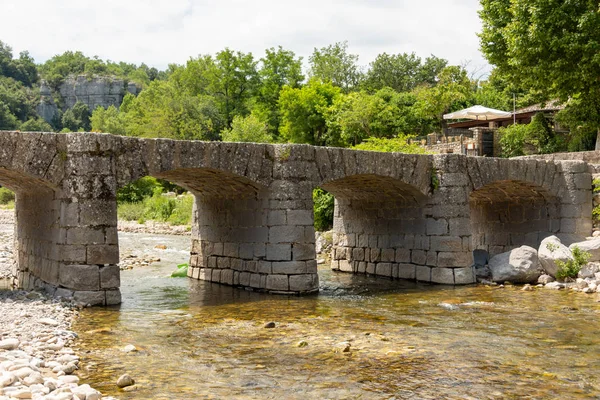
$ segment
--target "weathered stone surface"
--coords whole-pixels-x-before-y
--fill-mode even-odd
[[[59,272],[59,279],[60,285],[70,289],[79,290],[100,290],[100,273],[98,265],[61,265]]]
[[[557,261],[564,262],[572,259],[571,250],[561,242],[559,238],[555,236],[549,236],[542,241],[538,250],[538,256],[541,267],[549,276],[555,277],[558,269]]]
[[[492,275],[492,280],[496,282],[503,282],[507,281],[515,283],[528,283],[535,282],[541,274],[539,268],[539,264],[537,252],[534,248],[527,246],[522,246],[518,248],[504,253],[502,253],[490,258],[489,265]]]

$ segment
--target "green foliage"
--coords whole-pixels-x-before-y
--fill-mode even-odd
[[[119,218],[125,220],[142,222],[148,220],[167,222],[174,225],[189,225],[191,222],[192,211],[194,198],[189,194],[176,197],[166,196],[158,190],[150,197],[146,197],[140,202],[131,203],[127,202],[122,202],[118,203],[118,214]]]
[[[19,82],[25,86],[32,87],[38,80],[38,72],[33,59],[27,51],[21,52],[18,58],[14,60],[11,47],[1,41],[0,42],[0,76],[5,76]]]
[[[267,143],[272,142],[272,139],[268,133],[266,123],[261,121],[256,115],[252,114],[246,117],[242,117],[238,116],[234,117],[231,129],[224,129],[221,134],[224,142],[244,142]]]
[[[525,155],[525,144],[527,143],[529,132],[527,125],[519,124],[508,126],[499,129],[500,143],[502,151],[502,156],[506,158]]]
[[[434,85],[438,75],[443,68],[447,66],[447,61],[434,56],[428,57],[423,64],[422,60],[413,53],[409,54],[405,53],[394,55],[389,55],[385,52],[377,56],[370,66],[362,85],[367,90],[373,92],[388,87],[398,92],[408,92],[420,85]]]
[[[336,97],[340,95],[341,91],[330,83],[325,83],[317,79],[311,79],[306,86],[300,88],[284,87],[281,92],[279,102],[280,112],[282,117],[280,130],[281,136],[285,141],[293,143],[304,143],[316,145],[328,145],[335,146],[340,144],[340,138],[328,135],[326,116],[328,109],[333,103]]]
[[[600,81],[598,77],[600,70],[599,46],[600,18],[597,1],[525,0],[482,0],[480,15],[483,27],[480,37],[482,51],[490,63],[496,65],[502,74],[510,80],[518,82],[523,86],[539,92],[540,97],[545,100],[557,98],[565,102],[570,99],[577,100],[568,104],[568,108],[577,108],[581,110],[579,124],[591,126],[597,130],[600,126]]]
[[[5,205],[9,203],[10,202],[14,202],[15,198],[15,193],[5,187],[0,187],[0,203],[1,205]]]
[[[53,130],[52,126],[42,119],[43,118],[32,118],[21,124],[19,129],[24,132],[30,131],[33,132],[52,132]]]
[[[357,64],[358,60],[358,55],[348,53],[348,41],[336,43],[320,49],[315,48],[312,54],[309,58],[310,69],[309,74],[311,78],[316,78],[324,82],[330,82],[334,85],[341,88],[346,94],[358,86],[362,77],[362,75]]]
[[[163,184],[164,181],[161,181],[153,177],[146,176],[124,186],[117,191],[117,201],[120,203],[134,203],[143,201],[144,198],[151,197],[157,190],[160,194],[165,191]]]
[[[99,105],[93,112],[90,118],[91,131],[98,132],[110,133],[120,135],[126,135],[126,128],[125,113],[120,113],[117,108],[112,105],[105,109]]]
[[[61,121],[63,128],[68,129],[73,132],[82,131],[89,131],[91,127],[90,122],[90,115],[89,107],[81,101],[77,101],[72,108],[68,109],[63,113]]]
[[[426,150],[422,147],[416,144],[410,144],[409,140],[412,136],[400,134],[394,138],[381,138],[371,137],[366,139],[361,143],[355,146],[352,146],[352,149],[369,151],[388,152],[396,152],[414,154],[426,154]]]
[[[576,278],[579,272],[584,265],[586,265],[591,255],[589,252],[582,251],[578,246],[574,246],[572,250],[572,254],[573,258],[566,261],[557,260],[556,262],[558,269],[555,277],[559,280],[564,280],[568,278]]]
[[[312,198],[313,196],[314,226],[316,231],[326,231],[332,228],[333,224],[334,204],[334,198],[332,194],[320,188],[317,188],[313,190]]]

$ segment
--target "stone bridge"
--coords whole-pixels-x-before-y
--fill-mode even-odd
[[[483,248],[494,254],[525,244],[537,246],[544,237],[555,233],[574,240],[590,234],[592,201],[591,176],[586,161],[513,160],[445,155],[416,155],[368,152],[303,145],[278,145],[145,139],[88,133],[71,134],[0,132],[0,183],[16,192],[16,275],[21,288],[42,287],[56,295],[69,296],[93,304],[116,304],[121,301],[120,290],[116,192],[121,187],[147,175],[171,181],[195,194],[189,276],[196,279],[281,294],[311,293],[318,290],[312,191],[318,186],[333,193],[336,199],[332,269],[444,284],[473,284],[472,249]]]

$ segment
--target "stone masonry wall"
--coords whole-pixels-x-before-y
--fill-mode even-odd
[[[0,183],[17,192],[17,272],[20,287],[41,286],[58,296],[70,296],[89,304],[115,304],[120,302],[116,202],[117,188],[148,175],[178,183],[195,194],[190,277],[271,293],[307,293],[319,290],[314,245],[312,190],[320,186],[336,196],[333,269],[447,284],[466,284],[474,281],[471,250],[484,247],[493,252],[539,241],[547,234],[556,233],[566,242],[590,235],[592,198],[590,166],[584,161],[513,160],[455,155],[413,155],[369,152],[298,145],[277,145],[140,139],[89,133],[68,134],[0,132]]]

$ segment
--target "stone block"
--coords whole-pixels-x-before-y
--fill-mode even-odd
[[[352,260],[357,261],[364,261],[365,257],[365,252],[363,248],[353,248],[352,251]]]
[[[340,260],[339,263],[339,270],[345,272],[353,272],[352,264],[347,260]]]
[[[254,255],[254,244],[250,243],[241,243],[239,246],[239,257],[243,259],[249,260],[253,259]]]
[[[421,265],[425,265],[426,263],[427,257],[427,253],[423,250],[412,250],[411,255],[411,262],[414,264]]]
[[[213,269],[211,275],[211,282],[220,283],[221,281],[221,274],[222,270],[218,269]]]
[[[317,291],[319,287],[318,274],[305,274],[303,275],[293,275],[289,277],[289,290],[296,292],[310,292]]]
[[[269,210],[268,215],[267,222],[268,226],[272,226],[285,225],[287,224],[286,214],[286,210]]]
[[[263,243],[255,243],[253,247],[254,249],[254,257],[257,258],[262,258],[266,256],[266,245]]]
[[[381,250],[381,261],[384,262],[394,262],[395,260],[395,250],[391,248],[387,248],[386,250],[385,248]]]
[[[85,228],[73,227],[66,230],[66,244],[104,244],[105,238],[104,229],[100,227],[96,228]]]
[[[238,258],[231,258],[230,261],[230,268],[235,271],[242,271],[246,270],[245,265],[245,261]]]
[[[304,261],[289,261],[285,262],[272,262],[272,274],[304,274],[308,272],[307,267],[307,263]]]
[[[472,254],[469,252],[460,251],[462,252],[439,252],[437,260],[437,266],[444,268],[449,267],[453,268],[460,267],[467,267],[472,265]]]
[[[476,282],[475,272],[473,267],[466,267],[464,268],[456,268],[453,270],[454,274],[454,280],[456,285],[465,284],[471,284]]]
[[[397,274],[395,278],[403,279],[412,280],[416,279],[416,266],[412,264],[400,263],[402,264],[398,264]]]
[[[291,244],[270,244],[272,243],[266,245],[266,259],[273,261],[290,261],[292,258],[292,248]]]
[[[295,226],[286,225],[282,226],[274,226],[269,228],[269,243],[300,243],[304,242],[304,235],[305,231],[304,226]],[[313,239],[314,241],[314,234]]]
[[[200,271],[199,276],[199,280],[208,281],[210,282],[212,278],[212,272],[213,270],[209,268],[201,268]]]
[[[437,252],[433,251],[428,251],[427,254],[426,261],[426,265],[431,266],[437,266]]]
[[[462,239],[457,236],[435,236],[430,238],[430,245],[431,245],[430,249],[436,251],[458,251],[462,250]]]
[[[105,289],[111,289],[120,287],[120,270],[118,265],[109,265],[99,268],[100,278],[100,288]]]
[[[59,257],[62,261],[69,262],[79,262],[81,263],[86,262],[86,247],[83,245],[60,245],[60,253]]]
[[[315,244],[310,244],[294,243],[292,246],[292,254],[293,260],[312,260],[316,257],[315,249]]]
[[[411,252],[409,249],[396,249],[395,256],[395,261],[398,263],[406,263],[410,262]]]
[[[313,217],[313,213],[312,209],[310,210],[287,210],[287,223],[291,225],[298,225],[313,226],[314,222]]]
[[[230,269],[225,269],[221,271],[221,277],[220,281],[222,284],[233,285],[233,275],[234,271]]]
[[[392,276],[392,265],[393,264],[385,262],[387,263],[381,262],[383,263],[378,263],[376,267],[376,275],[390,277]]]
[[[224,255],[227,257],[238,257],[239,255],[239,244],[237,243],[231,243],[227,242],[229,243],[224,243]]]
[[[452,268],[432,268],[431,273],[431,282],[442,284],[449,284],[454,285],[454,276]]]
[[[65,201],[61,202],[60,225],[64,227],[75,226],[79,226],[79,203],[68,203]]]
[[[376,264],[374,263],[367,263],[366,269],[366,273],[369,274],[373,274],[374,276],[376,269]]]
[[[446,235],[448,232],[448,221],[445,219],[433,219],[429,218],[426,222],[426,229],[427,235]]]
[[[363,261],[359,261],[358,264],[356,272],[359,273],[366,273],[367,262]]]
[[[371,248],[369,251],[369,261],[373,262],[377,262],[381,260],[381,250],[378,248]]]
[[[250,278],[251,274],[247,272],[241,272],[239,275],[239,285],[244,286],[250,286]]]
[[[105,303],[107,306],[120,304],[122,300],[121,292],[117,289],[112,289],[114,290],[106,290],[105,293]]]
[[[100,290],[95,291],[75,291],[73,295],[74,301],[85,304],[94,305],[105,305],[106,301],[106,291]],[[112,296],[110,300],[113,304],[120,304],[120,291],[109,291],[112,292],[118,292],[118,295],[116,293],[111,293]],[[115,298],[118,297],[119,303],[114,303],[117,299]]]
[[[452,236],[467,236],[471,235],[471,223],[470,219],[466,218],[453,218],[449,220],[449,234]]]
[[[230,258],[226,257],[218,257],[217,260],[217,268],[222,269],[229,269],[231,266],[230,262]]]
[[[283,291],[289,291],[289,286],[288,275],[277,275],[271,274],[266,277],[266,290]]]
[[[86,259],[88,264],[119,264],[119,250],[118,245],[88,245],[86,248],[86,252],[87,254]]]
[[[431,280],[431,269],[430,267],[422,266],[415,266],[416,278],[417,281],[428,282],[432,281]]]
[[[270,262],[261,260],[257,262],[257,272],[259,273],[268,274],[272,273],[272,263]]]
[[[85,291],[90,290],[100,290],[100,278],[99,267],[96,265],[61,265],[59,268],[59,284],[64,287],[75,290]]]

